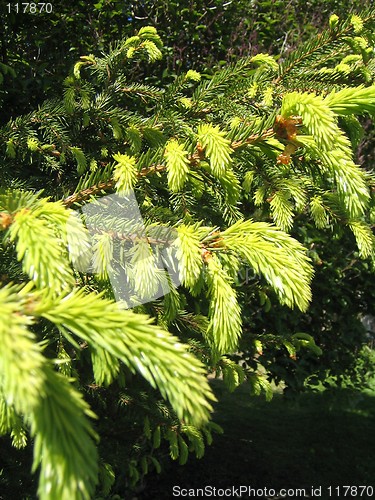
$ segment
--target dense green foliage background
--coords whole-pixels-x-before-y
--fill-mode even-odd
[[[15,74],[4,71],[5,82],[0,89],[0,98],[4,103],[1,115],[2,124],[11,117],[32,110],[46,97],[60,92],[63,80],[75,61],[82,55],[108,50],[114,41],[132,35],[142,26],[149,25],[156,27],[165,45],[163,68],[137,68],[140,77],[149,74],[153,81],[169,80],[174,75],[191,68],[210,73],[214,67],[235,60],[240,56],[248,56],[263,52],[284,56],[318,29],[327,26],[329,15],[335,13],[344,17],[358,7],[356,0],[309,0],[226,1],[216,0],[194,2],[190,1],[147,0],[140,2],[116,0],[102,0],[96,2],[75,1],[73,5],[61,0],[55,0],[53,4],[53,12],[34,15],[11,12],[4,4],[2,17],[3,27],[0,34],[0,62],[11,67]],[[361,1],[361,8],[369,7],[372,0]]]
[[[73,66],[81,56],[93,54],[97,57],[116,47],[115,40],[132,36],[143,26],[155,26],[163,42],[163,63],[137,61],[126,67],[126,78],[132,85],[146,84],[156,91],[154,96],[126,101],[127,112],[141,115],[146,122],[159,96],[158,88],[173,84],[165,107],[174,106],[173,82],[189,70],[198,70],[207,81],[228,63],[235,63],[241,56],[253,56],[263,52],[272,53],[280,64],[319,29],[327,27],[330,14],[334,12],[345,20],[357,1],[217,1],[156,1],[130,2],[101,0],[93,4],[80,0],[71,5],[66,2],[54,1],[52,14],[37,15],[6,13],[1,37],[0,92],[2,140],[9,138],[11,123],[17,122],[24,141],[30,132],[27,121],[35,109],[58,115],[69,102],[68,90],[73,89],[71,113],[61,119],[61,127],[69,130],[70,138],[103,167],[109,164],[109,154],[102,150],[121,147],[121,132],[116,131],[116,123],[109,112],[107,124],[92,123],[86,129],[85,118],[85,100],[94,100],[94,92],[73,78]],[[317,229],[303,213],[297,215],[290,233],[306,247],[314,266],[315,276],[312,284],[313,300],[307,312],[289,309],[279,304],[275,290],[260,276],[249,276],[237,288],[241,305],[244,335],[237,354],[227,357],[255,370],[260,362],[267,371],[269,381],[282,384],[288,394],[325,387],[363,388],[371,375],[373,359],[368,348],[369,339],[361,322],[361,315],[374,314],[373,263],[361,258],[354,236],[337,223],[334,234],[331,227]],[[124,371],[130,386],[124,389],[120,381],[102,390],[91,384],[92,372],[89,355],[82,351],[80,380],[85,389],[85,398],[100,418],[96,429],[102,438],[99,448],[101,458],[101,495],[107,497],[113,473],[106,463],[113,464],[117,474],[114,491],[123,492],[136,485],[147,470],[141,456],[149,456],[148,425],[169,429],[180,425],[170,407],[161,402],[159,390],[152,390],[143,379]],[[58,199],[68,196],[87,166],[78,151],[59,167],[57,156],[39,158],[36,144],[31,142],[28,149],[16,154],[3,154],[4,180],[15,187],[41,188]],[[1,438],[4,445],[1,457],[5,464],[0,483],[10,499],[36,488],[26,473],[32,461],[30,447],[15,454],[6,438]],[[146,180],[142,186],[147,193],[142,200],[146,213],[149,205],[158,204],[160,220],[170,218],[171,204],[175,203],[175,223],[183,210],[158,179],[148,187]],[[373,167],[373,129],[370,119],[363,119],[367,135],[352,133],[351,125],[342,118],[340,124],[349,134],[359,162],[370,173]],[[182,323],[173,323],[169,328],[185,342],[190,333],[197,340],[200,326],[187,316]],[[200,210],[207,210],[207,219],[221,225],[230,220],[230,214],[220,212],[210,199],[202,197]],[[13,266],[14,254],[3,252],[0,267],[3,280],[25,279]],[[247,216],[263,221],[270,221],[270,207],[255,207],[249,195],[244,211]],[[318,348],[296,350],[292,335],[296,332],[307,332],[314,340]],[[207,303],[186,294],[184,306],[205,316],[210,311]],[[185,130],[176,115],[165,115],[163,124],[170,136]],[[196,124],[206,116],[225,123],[225,113],[217,102],[218,115],[204,108],[190,119]],[[154,131],[142,143],[156,151],[163,139]],[[142,310],[162,321],[158,304],[147,306]],[[255,112],[271,115],[271,107],[263,103],[254,105]],[[92,84],[95,92],[106,92],[104,80],[99,78]],[[43,320],[37,332],[40,339],[48,336],[48,327]],[[121,471],[124,462],[129,463],[133,475]],[[13,466],[19,473],[17,484],[11,479]],[[54,345],[46,350],[46,356],[53,358]],[[186,95],[191,96],[195,88],[193,79]],[[201,345],[197,342],[195,349],[203,359]],[[370,210],[369,223],[373,225],[375,217]],[[201,455],[200,443],[193,451]],[[190,321],[191,332],[183,330]],[[270,153],[269,164],[277,158]],[[254,165],[259,168],[259,160],[255,157]],[[261,392],[262,387],[256,387],[254,393]],[[361,6],[370,6],[371,0]],[[123,100],[116,103],[121,108]]]

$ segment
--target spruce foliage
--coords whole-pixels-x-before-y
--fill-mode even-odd
[[[368,216],[372,206],[373,175],[355,164],[352,150],[360,125],[357,116],[374,115],[375,98],[373,45],[374,12],[370,11],[343,21],[332,16],[328,29],[280,62],[265,53],[243,59],[216,72],[209,80],[191,70],[163,89],[128,79],[134,64],[155,64],[162,56],[162,42],[155,28],[143,27],[135,36],[117,43],[108,54],[82,56],[66,79],[61,99],[48,100],[32,113],[14,118],[0,131],[1,161],[0,225],[2,242],[0,305],[0,377],[1,433],[12,433],[15,447],[24,446],[29,433],[34,443],[34,471],[40,467],[39,494],[40,499],[91,499],[97,491],[108,494],[119,468],[119,457],[99,444],[106,461],[97,459],[97,443],[107,417],[120,426],[134,419],[134,442],[130,444],[125,474],[127,485],[137,483],[150,468],[161,468],[154,451],[166,440],[172,458],[185,464],[190,450],[200,457],[213,431],[221,432],[209,419],[214,397],[206,380],[207,371],[222,376],[231,390],[247,379],[255,394],[272,392],[265,375],[234,360],[242,330],[242,302],[236,289],[239,271],[246,265],[257,274],[261,304],[266,304],[265,286],[273,290],[281,304],[304,311],[309,307],[314,269],[304,246],[291,235],[300,215],[308,216],[317,227],[352,231],[362,257],[374,260],[375,246]],[[284,343],[292,357],[302,347],[319,356],[320,350],[309,335],[296,332]],[[85,223],[84,208],[116,192],[112,209]],[[131,302],[116,301],[111,278],[126,279],[132,290]],[[134,191],[143,226],[130,225],[123,214]],[[154,260],[168,253],[177,280],[155,268]],[[254,335],[253,341],[258,353],[268,346]],[[168,292],[146,302],[141,298],[154,295],[160,287]],[[126,275],[115,274],[120,267]]]

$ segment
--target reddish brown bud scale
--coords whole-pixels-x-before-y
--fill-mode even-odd
[[[12,223],[13,219],[11,215],[9,213],[5,212],[1,212],[0,215],[0,229],[7,229]]]

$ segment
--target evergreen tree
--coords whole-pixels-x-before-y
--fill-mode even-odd
[[[24,447],[30,434],[34,449],[34,471],[40,467],[38,495],[42,499],[88,499],[109,494],[117,472],[117,490],[136,484],[151,467],[160,468],[156,453],[163,438],[168,444],[171,457],[185,463],[189,450],[202,457],[205,439],[210,444],[212,431],[221,431],[209,420],[214,398],[206,379],[207,371],[222,377],[231,390],[247,379],[254,394],[273,395],[266,375],[257,369],[255,358],[272,341],[283,343],[293,357],[303,347],[317,356],[322,352],[311,335],[295,331],[286,338],[255,333],[247,340],[254,348],[253,363],[242,364],[235,359],[242,333],[242,311],[249,306],[236,290],[242,270],[250,267],[257,276],[254,298],[266,307],[270,289],[282,304],[305,312],[309,307],[314,266],[301,242],[291,235],[300,217],[307,217],[319,229],[352,231],[362,258],[374,259],[374,237],[369,223],[372,209],[373,176],[354,163],[353,149],[361,136],[360,115],[375,115],[375,100],[373,43],[374,11],[367,11],[343,21],[332,15],[328,29],[279,62],[268,54],[259,54],[223,68],[207,80],[192,69],[163,89],[130,79],[137,64],[157,64],[164,48],[155,28],[143,27],[135,36],[118,42],[108,54],[82,56],[64,82],[64,96],[44,102],[37,110],[8,122],[0,131],[1,157],[0,229],[2,238],[0,308],[1,433],[11,433],[14,446]]]

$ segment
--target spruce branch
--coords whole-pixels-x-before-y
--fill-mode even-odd
[[[65,206],[70,207],[75,204],[80,203],[94,196],[100,195],[104,192],[114,189],[116,183],[115,179],[112,178],[105,181],[100,182],[71,195],[65,198],[63,202]],[[255,134],[243,140],[237,140],[230,143],[229,148],[234,150],[238,150],[244,147],[257,144],[267,140],[275,135],[273,128],[271,128],[260,134]],[[138,178],[145,177],[155,173],[167,171],[168,166],[163,164],[154,164],[156,165],[145,166],[140,169],[137,174]],[[197,167],[202,159],[203,157],[203,151],[200,145],[198,145],[194,153],[186,156],[187,161],[192,168]]]
[[[323,32],[318,34],[314,39],[309,41],[302,45],[288,57],[284,63],[279,65],[279,75],[274,79],[273,84],[278,85],[282,83],[296,71],[305,64],[311,67],[311,61],[314,57],[318,57],[318,64],[321,65],[321,54],[330,53],[331,58],[333,54],[337,55],[344,52],[343,42],[356,32],[356,28],[353,24],[352,20],[349,19],[345,21],[331,26]],[[361,14],[362,27],[373,21],[373,10]]]
[[[269,282],[278,296],[280,301],[292,308],[296,306],[303,311],[307,310],[311,297],[310,283],[313,273],[313,269],[302,245],[286,233],[267,223],[246,220],[237,222],[221,233],[221,246],[235,252],[240,256]]]
[[[236,292],[232,286],[232,279],[221,266],[216,256],[211,253],[206,251],[204,257],[207,269],[208,295],[210,300],[209,315],[209,322],[206,335],[208,342],[212,345],[214,352],[220,354],[233,352],[237,348],[239,338],[242,332],[242,327],[241,310],[237,300]]]
[[[0,354],[0,380],[1,392],[7,404],[14,408],[18,415],[22,415],[34,439],[34,472],[40,465],[39,498],[48,500],[52,498],[89,500],[92,496],[97,479],[97,453],[94,443],[95,435],[87,417],[94,416],[80,393],[76,391],[66,378],[56,373],[50,363],[43,355],[43,347],[37,343],[34,334],[29,330],[34,320],[31,311],[35,303],[30,296],[30,285],[24,288],[13,286],[0,288],[0,337],[2,348]]]
[[[337,123],[337,116],[331,108],[330,103],[335,107],[339,106],[336,95],[332,94],[327,100],[318,95],[303,93],[294,92],[284,95],[281,112],[283,117],[287,119],[296,115],[301,115],[303,125],[311,136],[293,134],[292,139],[297,139],[297,143],[302,144],[313,153],[313,155],[323,161],[323,165],[331,171],[335,178],[337,189],[351,217],[355,217],[363,213],[369,201],[369,193],[366,179],[364,174],[361,170],[353,161],[350,141],[339,127]],[[372,101],[370,97],[366,102],[365,97],[372,96],[373,90],[366,92],[360,92],[359,100],[361,109],[365,110],[366,106],[371,109]],[[350,93],[346,88],[342,93],[338,93],[343,101],[342,106],[347,106],[348,95],[356,93],[352,88]],[[359,107],[359,103],[355,101],[353,106]]]
[[[59,327],[64,336],[67,329],[90,346],[99,347],[121,361],[133,371],[138,371],[153,387],[157,387],[162,395],[169,400],[179,418],[199,426],[208,421],[211,408],[210,401],[214,399],[204,375],[204,368],[198,360],[187,352],[186,347],[170,334],[152,324],[152,319],[128,310],[123,310],[114,302],[94,293],[88,294],[81,288],[55,300],[49,297],[41,296],[40,303],[33,306],[33,315],[43,317]]]

